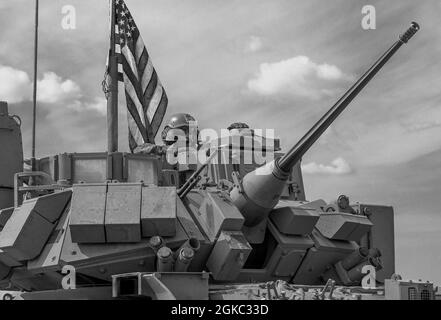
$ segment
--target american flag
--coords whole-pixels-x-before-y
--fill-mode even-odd
[[[124,82],[129,130],[129,147],[132,152],[138,146],[146,142],[154,143],[154,139],[162,122],[168,103],[168,99],[165,91],[158,77],[139,31],[134,21],[132,16],[123,0],[110,0],[114,2],[114,12],[111,13],[115,15],[115,53],[117,57],[118,65],[118,80]]]

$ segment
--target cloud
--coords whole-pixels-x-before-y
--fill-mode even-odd
[[[246,44],[246,48],[245,51],[248,52],[257,52],[261,50],[263,46],[263,43],[260,37],[256,36],[250,36]]]
[[[58,109],[67,108],[75,112],[90,111],[94,111],[103,116],[107,114],[107,100],[102,97],[96,97],[90,101],[85,101],[82,97],[82,92],[80,86],[72,80],[63,78],[53,72],[47,72],[43,74],[43,78],[37,81],[37,101],[41,103],[41,107],[46,108],[51,116],[60,115],[52,106],[56,105]],[[30,101],[32,98],[32,83],[28,74],[24,71],[13,68],[8,66],[0,65],[0,99],[12,103],[19,103],[25,101]],[[57,105],[60,103],[64,105]]]
[[[25,72],[8,66],[0,65],[0,99],[6,101],[10,103],[16,103],[24,101],[29,99],[31,95],[31,82],[29,77],[27,73]]]
[[[81,97],[81,90],[79,86],[73,81],[68,79],[64,80],[59,76],[53,72],[48,72],[43,74],[43,79],[37,81],[37,98],[39,102],[48,103],[64,102],[68,100],[76,99]]]
[[[85,104],[85,108],[89,110],[92,110],[96,111],[102,115],[106,115],[107,113],[107,101],[105,98],[101,97],[96,97],[94,101],[94,102]]]
[[[107,101],[105,98],[101,97],[95,97],[95,99],[91,102],[83,102],[79,100],[76,100],[66,106],[70,109],[79,112],[86,111],[88,110],[95,111],[101,115],[106,115],[107,113]]]
[[[42,79],[37,81],[37,99],[39,102],[52,104],[54,103],[70,101],[81,97],[81,89],[75,82],[69,79],[65,80],[53,72],[45,72]],[[4,100],[10,103],[17,103],[32,100],[32,83],[28,74],[24,71],[13,68],[8,66],[0,65],[0,99]]]
[[[272,63],[262,63],[259,68],[258,72],[253,79],[248,81],[248,89],[253,92],[267,96],[282,93],[288,93],[298,96],[315,100],[334,94],[337,85],[342,81],[352,81],[353,77],[344,73],[336,66],[325,63],[321,64],[317,64],[305,56],[297,56],[292,58]]]
[[[416,123],[412,123],[407,125],[407,128],[409,132],[412,132],[425,130],[430,129],[441,126],[441,121],[439,120],[435,120],[433,121],[422,122]]]
[[[352,169],[346,160],[341,157],[338,157],[332,161],[330,165],[318,164],[314,162],[309,163],[301,166],[304,173],[313,174],[317,174],[340,175],[352,173]]]

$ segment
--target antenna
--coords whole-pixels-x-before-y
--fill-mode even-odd
[[[32,134],[32,150],[31,161],[32,171],[36,171],[35,147],[36,143],[35,144],[36,138],[36,119],[37,97],[37,69],[38,47],[38,27],[39,5],[39,0],[35,0],[35,25],[34,48],[34,71],[33,94],[33,111]]]

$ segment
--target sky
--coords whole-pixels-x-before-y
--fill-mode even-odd
[[[285,150],[295,143],[370,65],[408,28],[411,21],[419,22],[422,30],[393,57],[302,159],[307,199],[335,200],[340,194],[347,194],[353,202],[392,205],[395,211],[396,269],[404,278],[430,280],[441,284],[441,189],[441,24],[441,2],[436,0],[415,1],[411,0],[332,0],[210,0],[126,0],[169,98],[167,117],[176,112],[188,112],[196,117],[201,128],[221,129],[233,122],[245,122],[255,128],[274,129]],[[93,152],[106,150],[106,103],[101,88],[109,42],[108,0],[40,0],[40,27],[38,84],[37,157],[66,152]],[[0,1],[0,100],[9,101],[10,112],[22,118],[23,144],[26,157],[30,155],[33,69],[33,2],[28,0]],[[375,6],[376,29],[362,29],[362,8],[366,5]],[[125,110],[120,110],[119,143],[121,151],[128,151]],[[76,16],[75,29],[63,29],[64,6],[73,6]]]

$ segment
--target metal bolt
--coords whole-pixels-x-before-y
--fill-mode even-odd
[[[167,258],[167,257],[171,256],[172,252],[170,248],[166,247],[161,247],[158,251],[157,255],[159,256],[157,257],[163,258]]]
[[[149,243],[151,246],[155,248],[160,246],[162,244],[162,240],[161,237],[157,236],[154,236],[150,238]]]
[[[193,258],[194,254],[194,250],[188,247],[183,247],[185,248],[182,248],[180,253],[181,255],[184,259],[188,259],[189,260]]]

